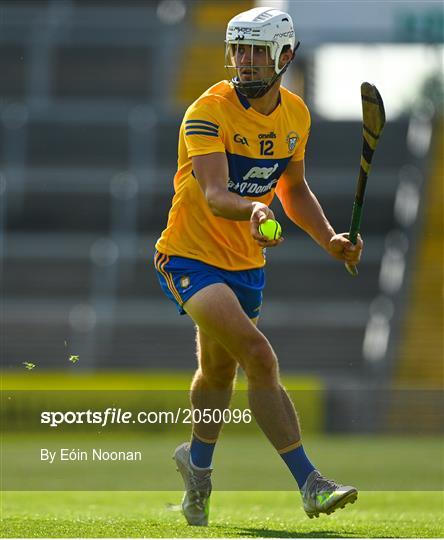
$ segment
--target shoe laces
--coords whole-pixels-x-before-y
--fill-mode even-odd
[[[191,467],[191,473],[189,478],[190,482],[188,493],[190,502],[200,510],[204,512],[206,502],[211,492],[211,483],[210,479],[211,475],[211,469],[207,471],[197,471]]]
[[[189,500],[191,504],[199,509],[199,510],[204,511],[205,509],[205,505],[209,495],[209,493],[205,491],[205,492],[193,490],[189,490],[188,493]]]
[[[212,469],[205,470],[201,470],[197,471],[192,467],[190,467],[189,485],[189,489],[196,492],[208,495],[209,487],[211,485],[210,481]]]
[[[315,494],[331,491],[335,491],[342,486],[333,480],[328,479],[321,475],[319,475],[313,483],[314,490]]]

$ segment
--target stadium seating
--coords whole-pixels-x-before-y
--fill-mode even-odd
[[[179,77],[187,33],[180,21],[175,24],[160,23],[154,2],[110,2],[48,2],[4,2],[3,28],[0,38],[0,67],[8,76],[1,80],[0,95],[2,125],[0,178],[7,188],[3,191],[5,240],[3,276],[6,301],[4,366],[15,369],[31,357],[39,368],[66,368],[64,341],[72,342],[81,358],[75,369],[132,368],[154,367],[192,369],[194,362],[191,322],[176,315],[174,307],[161,295],[151,263],[154,241],[164,225],[172,194],[172,182],[177,156],[177,133],[185,103],[177,104],[178,88],[189,90],[190,74]],[[358,279],[350,278],[342,266],[328,257],[301,232],[292,228],[277,204],[276,212],[283,225],[286,244],[275,251],[270,250],[266,293],[261,325],[278,352],[283,370],[313,372],[347,381],[372,371],[362,353],[370,305],[379,292],[378,275],[386,233],[394,226],[393,205],[402,165],[409,159],[406,144],[407,118],[389,124],[376,156],[363,219],[363,229],[367,245]],[[361,146],[361,125],[357,122],[328,122],[314,117],[307,157],[307,178],[337,230],[348,229]],[[185,21],[195,6],[189,1]]]

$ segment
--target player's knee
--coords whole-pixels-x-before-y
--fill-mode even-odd
[[[256,341],[250,344],[244,367],[245,373],[250,383],[251,382],[272,384],[278,379],[278,369],[276,356],[271,346],[267,340],[264,338]]]
[[[214,388],[221,389],[228,388],[233,382],[235,378],[236,374],[236,363],[217,363],[219,364],[207,365],[201,367],[203,376],[211,385]]]
[[[219,345],[209,340],[203,341],[199,340],[197,350],[200,376],[204,378],[211,387],[221,389],[227,388],[232,384],[237,372],[237,363],[230,355],[227,351],[222,349]]]

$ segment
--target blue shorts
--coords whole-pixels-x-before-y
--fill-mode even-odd
[[[176,256],[168,256],[156,251],[154,258],[154,264],[161,287],[166,296],[174,302],[181,316],[186,313],[182,305],[197,292],[207,286],[216,283],[223,283],[229,286],[237,297],[243,309],[249,318],[255,318],[259,316],[262,303],[262,292],[265,285],[265,273],[263,268],[252,269],[240,271],[227,271],[202,262],[198,260]]]

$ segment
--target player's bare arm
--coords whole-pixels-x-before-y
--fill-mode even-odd
[[[248,399],[254,417],[289,469],[300,491],[305,512],[311,518],[322,513],[330,513],[356,500],[358,492],[353,486],[343,486],[321,475],[305,453],[299,423],[293,403],[279,381],[278,359],[268,340],[252,322],[259,318],[265,281],[263,248],[279,244],[281,240],[266,240],[276,235],[260,235],[259,226],[275,216],[268,206],[272,203],[277,183],[288,215],[328,251],[344,261],[357,261],[356,253],[349,255],[346,248],[350,242],[342,235],[336,235],[304,180],[303,163],[290,168],[285,178],[280,181],[289,162],[303,160],[310,122],[309,112],[302,99],[280,85],[282,76],[293,59],[298,46],[291,16],[277,9],[258,7],[235,16],[226,27],[226,66],[230,74],[230,81],[222,81],[211,87],[189,107],[185,115],[179,138],[178,172],[175,177],[175,192],[167,226],[157,243],[154,263],[162,289],[182,314],[187,313],[197,326],[198,340],[197,354],[198,366],[190,389],[190,399],[194,410],[216,409],[223,410],[229,406],[237,364],[243,368],[248,382]],[[193,422],[192,440],[177,447],[174,456],[186,489],[181,505],[189,525],[208,525],[212,458],[223,422],[205,426],[200,422]]]
[[[278,182],[276,192],[282,204],[286,214],[293,222],[305,231],[322,247],[331,255],[337,259],[348,263],[355,264],[359,262],[363,246],[362,238],[358,237],[357,244],[353,245],[348,238],[348,233],[336,233],[326,217],[319,202],[309,186],[305,178],[305,171],[304,160],[290,162],[284,174]]]
[[[274,219],[274,213],[268,206],[258,201],[254,201],[231,192],[226,188],[229,175],[226,154],[221,152],[216,152],[192,157],[193,170],[207,201],[213,215],[227,219],[239,221],[251,221],[251,234],[261,247],[272,247],[278,245],[283,239],[267,240],[260,234],[258,229],[259,225],[269,219]]]

